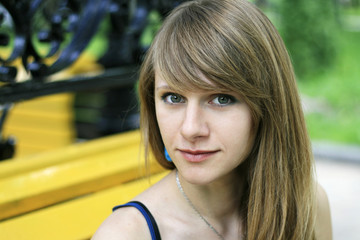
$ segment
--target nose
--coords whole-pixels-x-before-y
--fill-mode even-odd
[[[198,104],[194,103],[188,103],[184,115],[180,131],[182,136],[189,141],[192,142],[200,138],[209,136],[210,130],[208,124],[208,120],[206,117],[206,110],[202,108],[203,107]]]

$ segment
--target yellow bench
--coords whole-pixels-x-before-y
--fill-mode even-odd
[[[34,212],[12,219],[0,223],[0,239],[13,240],[69,240],[90,239],[96,230],[105,219],[111,212],[111,208],[116,205],[127,202],[133,197],[150,186],[148,179],[144,179],[133,182],[124,184],[77,199]],[[153,183],[165,176],[166,172],[153,176],[151,183]]]
[[[57,235],[62,239],[80,239],[89,237],[104,218],[108,210],[113,205],[125,202],[149,186],[147,179],[141,180],[145,172],[138,167],[144,162],[139,154],[140,136],[138,130],[109,137],[73,145],[60,150],[56,150],[31,157],[25,161],[17,159],[9,160],[0,164],[0,239],[55,239],[53,235]],[[151,165],[151,173],[163,172],[162,168],[152,160]],[[32,234],[38,234],[49,231],[53,236],[46,238],[37,237],[31,238]],[[17,236],[27,228],[23,237],[12,238],[12,234]],[[74,229],[70,231],[64,230],[65,226]],[[64,229],[54,234],[55,228]],[[67,238],[68,234],[79,237]],[[95,208],[99,208],[98,213],[93,213]],[[79,228],[82,223],[85,229]],[[54,229],[50,230],[52,222]],[[109,201],[112,204],[104,204]]]
[[[20,157],[32,154],[63,147],[74,143],[75,139],[73,106],[74,94],[68,93],[41,97],[24,102],[16,103],[12,109],[10,110],[3,129],[5,136],[14,136],[17,140],[15,157]]]

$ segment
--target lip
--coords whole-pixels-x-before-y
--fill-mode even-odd
[[[179,151],[183,157],[183,158],[192,163],[199,163],[204,161],[216,154],[219,150],[212,151],[204,150],[195,150],[179,149]]]

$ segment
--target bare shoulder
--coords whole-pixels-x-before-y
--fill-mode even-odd
[[[103,222],[96,232],[92,238],[92,240],[138,240],[151,239],[150,233],[147,227],[146,221],[140,212],[136,208],[132,207],[125,207],[116,210]]]
[[[331,219],[330,208],[328,199],[327,195],[325,191],[321,185],[317,184],[317,195],[316,193],[317,200],[317,204],[316,225],[316,235],[318,240],[331,240],[332,238],[332,228]]]
[[[92,238],[92,240],[145,240],[151,239],[151,235],[146,220],[140,211],[134,207],[124,207],[116,210],[102,223]],[[169,186],[170,179],[169,175],[162,179],[134,198],[130,201],[137,201],[142,203],[146,206],[157,221],[162,219],[159,214],[163,209],[165,199],[161,198],[162,201],[159,200],[159,196],[167,196],[171,188]]]

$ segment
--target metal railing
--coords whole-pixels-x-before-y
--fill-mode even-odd
[[[169,1],[161,0],[50,0],[0,0],[0,114],[0,160],[9,156],[1,156],[6,152],[11,152],[12,140],[2,137],[2,130],[7,114],[14,103],[38,97],[57,93],[133,86],[136,81],[138,69],[143,54],[151,42],[143,40],[145,30],[151,28],[150,15],[155,12],[162,18],[167,12],[182,1],[178,0]],[[80,57],[102,27],[106,28],[107,50],[95,60],[102,65],[103,71],[90,76],[85,75],[73,76],[71,78],[52,80],[51,76],[73,65]],[[19,81],[19,75],[20,69],[24,69],[28,77]]]

